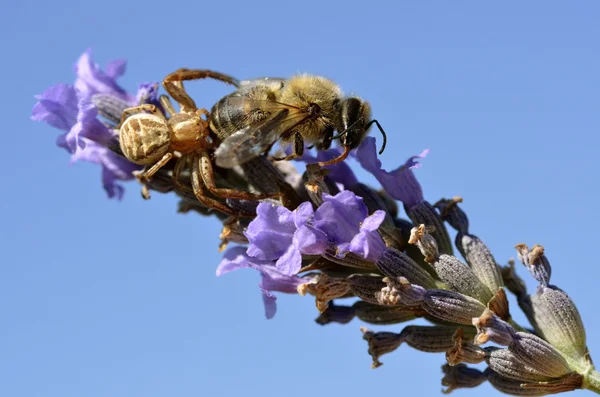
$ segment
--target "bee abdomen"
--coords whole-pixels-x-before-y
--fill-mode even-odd
[[[229,102],[229,96],[226,96],[214,105],[210,113],[210,128],[219,138],[224,139],[240,129],[246,126],[247,113],[242,108]]]
[[[123,154],[131,161],[137,164],[144,165],[153,164],[168,152],[170,144],[170,131],[166,122],[158,117],[148,114],[137,114],[126,119],[120,129],[120,144]]]

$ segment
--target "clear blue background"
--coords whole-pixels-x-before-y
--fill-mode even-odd
[[[313,320],[318,315],[312,298],[280,294],[277,317],[265,321],[256,274],[248,269],[217,278],[219,224],[213,219],[177,214],[175,196],[155,194],[148,203],[141,200],[137,184],[129,182],[123,202],[107,200],[100,183],[100,168],[90,164],[69,165],[69,155],[54,144],[58,131],[29,119],[34,97],[52,84],[74,81],[72,66],[84,49],[92,46],[95,61],[103,65],[114,58],[128,58],[128,71],[120,83],[134,92],[139,82],[158,80],[179,67],[213,68],[242,78],[310,72],[331,77],[346,90],[366,97],[389,134],[389,145],[381,160],[390,169],[427,147],[432,151],[417,174],[429,201],[461,194],[473,231],[488,243],[500,264],[515,256],[515,243],[544,244],[553,267],[552,281],[572,295],[585,321],[591,355],[600,351],[600,321],[598,317],[598,156],[600,65],[600,4],[595,1],[537,1],[482,5],[478,2],[419,1],[381,2],[272,1],[226,2],[103,1],[99,2],[7,0],[0,10],[2,142],[2,167],[0,223],[0,396],[67,397],[413,395],[440,395],[443,354],[419,353],[406,346],[382,358],[384,366],[372,371],[358,320],[346,325],[318,326]],[[215,81],[187,84],[199,104],[208,107],[229,90]],[[487,383],[476,389],[455,391],[455,395],[499,394]],[[520,265],[519,271],[532,291],[536,285]],[[381,328],[400,332],[402,325]]]

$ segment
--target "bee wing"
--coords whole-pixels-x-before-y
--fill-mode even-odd
[[[243,101],[244,106],[251,106],[262,110],[271,112],[271,115],[265,119],[237,131],[223,140],[223,141],[215,151],[215,155],[216,165],[222,168],[231,168],[244,163],[258,156],[266,151],[284,134],[302,122],[310,116],[306,111],[287,105],[272,101],[262,100],[255,100],[242,97],[236,97]]]

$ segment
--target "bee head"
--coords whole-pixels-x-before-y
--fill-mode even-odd
[[[385,132],[377,120],[371,120],[371,109],[369,103],[357,97],[348,97],[341,102],[340,109],[340,133],[335,138],[339,138],[343,145],[351,150],[357,148],[362,142],[372,124],[376,124],[383,137],[383,143],[381,148],[379,154],[383,153],[387,140]]]
[[[340,109],[340,131],[339,129],[341,143],[353,149],[359,146],[366,134],[368,129],[367,125],[370,119],[371,111],[370,105],[368,103],[357,97],[348,97],[341,102]]]

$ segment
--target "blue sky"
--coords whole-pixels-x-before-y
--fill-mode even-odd
[[[301,71],[329,76],[345,90],[366,97],[390,137],[382,162],[390,169],[426,148],[432,149],[416,174],[429,201],[461,194],[473,233],[484,239],[500,264],[515,256],[515,243],[543,244],[553,267],[552,282],[570,293],[584,318],[591,355],[600,350],[600,321],[597,317],[598,237],[598,171],[600,64],[598,2],[543,1],[490,3],[470,2],[334,2],[229,1],[224,7],[215,2],[106,1],[91,3],[61,0],[49,2],[31,1],[4,3],[0,26],[3,86],[3,141],[0,222],[0,281],[0,395],[58,397],[250,396],[363,395],[440,395],[443,355],[419,353],[406,346],[382,358],[385,366],[372,370],[358,319],[346,325],[318,326],[313,299],[280,294],[278,315],[270,322],[264,319],[257,274],[249,270],[215,278],[219,225],[215,220],[176,213],[176,197],[156,195],[144,203],[135,183],[129,183],[122,202],[107,200],[100,182],[100,169],[90,164],[69,165],[68,153],[54,146],[58,130],[29,120],[34,95],[59,82],[73,82],[72,65],[86,48],[92,47],[95,61],[103,65],[115,58],[128,58],[128,71],[119,82],[133,92],[140,82],[158,80],[179,67],[212,68],[244,79],[259,76],[288,76]],[[229,89],[212,81],[187,85],[199,104],[208,108]],[[477,389],[455,391],[455,395],[499,394],[486,383]],[[518,269],[532,291],[535,285],[522,266]],[[371,328],[399,332],[403,325]],[[363,181],[375,181],[356,168]]]

